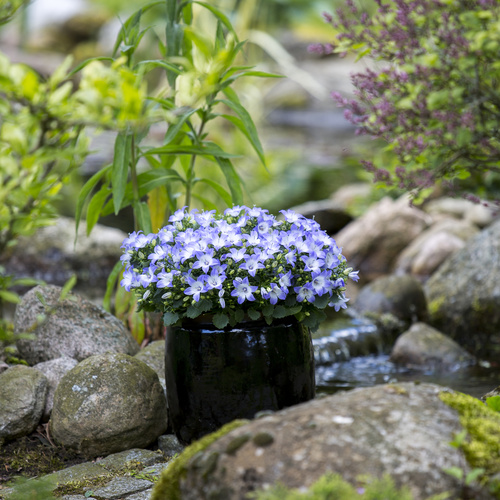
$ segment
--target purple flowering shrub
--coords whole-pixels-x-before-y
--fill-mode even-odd
[[[397,159],[392,166],[370,161],[364,161],[365,168],[374,174],[374,180],[386,186],[395,186],[417,194],[427,194],[438,183],[453,190],[476,190],[482,197],[500,170],[500,86],[500,64],[498,60],[500,49],[500,2],[496,0],[373,0],[379,6],[375,13],[361,11],[352,0],[347,0],[344,8],[337,9],[334,15],[324,14],[336,33],[336,40],[332,44],[312,46],[310,50],[322,53],[355,53],[358,58],[369,57],[379,61],[376,66],[352,75],[355,92],[354,100],[335,92],[331,95],[344,110],[345,117],[358,127],[357,132],[385,140]],[[469,178],[464,184],[459,181]]]
[[[285,221],[280,221],[263,209],[236,206],[219,215],[210,210],[205,212],[178,210],[169,218],[169,223],[156,234],[131,233],[122,246],[124,253],[122,260],[125,266],[121,284],[125,289],[136,293],[139,306],[145,310],[163,312],[165,325],[175,324],[186,318],[195,318],[204,313],[213,314],[213,324],[219,328],[238,323],[246,316],[253,320],[263,318],[269,323],[274,319],[292,315],[314,330],[325,317],[324,308],[333,307],[336,311],[346,307],[345,284],[347,279],[358,280],[357,272],[348,267],[346,260],[333,239],[320,229],[319,224],[292,211],[282,211]]]

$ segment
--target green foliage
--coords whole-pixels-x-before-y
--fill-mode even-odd
[[[387,475],[380,479],[367,479],[359,484],[361,485],[356,487],[344,480],[340,475],[329,473],[321,477],[306,491],[295,489],[290,489],[281,484],[276,485],[267,490],[262,490],[255,493],[249,494],[249,498],[256,500],[350,500],[358,498],[362,500],[412,500],[412,496],[409,489],[405,487],[398,489],[395,485],[391,477]]]
[[[425,198],[438,183],[454,192],[475,193],[480,196],[499,196],[495,191],[500,172],[498,130],[500,121],[498,81],[500,76],[500,66],[498,62],[500,7],[497,1],[471,2],[467,0],[416,0],[408,10],[401,7],[401,2],[391,0],[368,15],[352,3],[328,19],[336,30],[335,52],[352,52],[358,58],[369,57],[381,62],[376,68],[363,71],[352,78],[358,92],[355,100],[346,99],[335,92],[336,101],[346,109],[346,116],[364,132],[387,141],[386,152],[392,154],[395,160],[392,165],[375,161],[364,162],[367,169],[374,174],[376,182],[384,186],[397,186]]]
[[[146,10],[163,4],[159,1],[144,6],[124,22],[115,45],[115,54],[109,67],[96,60],[84,64],[81,97],[90,106],[93,102],[96,119],[100,114],[102,127],[118,129],[113,163],[94,175],[83,188],[78,201],[76,219],[80,220],[87,202],[87,228],[89,232],[100,217],[118,212],[131,205],[135,219],[135,228],[147,233],[160,229],[168,214],[176,209],[178,200],[183,196],[182,205],[190,206],[194,202],[211,209],[216,205],[205,193],[210,190],[227,205],[243,203],[243,194],[240,178],[232,162],[236,155],[227,152],[211,140],[210,127],[214,120],[223,120],[242,133],[264,164],[264,154],[254,123],[232,87],[239,78],[253,76],[274,76],[234,63],[245,45],[239,41],[227,15],[207,2],[191,1],[181,4],[173,0],[166,0],[163,5],[166,24],[165,39],[158,42],[162,58],[141,60],[138,55],[139,45],[149,28],[141,28],[141,21]],[[209,36],[194,27],[193,5],[211,14],[215,21],[215,33]],[[146,139],[151,126],[159,122],[169,123],[160,145],[151,146]],[[198,173],[202,168],[210,172],[214,165],[218,168],[226,186]],[[152,90],[146,89],[146,82],[151,73],[160,74],[162,85]]]
[[[151,500],[181,500],[181,495],[179,482],[185,473],[188,462],[197,454],[202,451],[222,436],[247,423],[247,420],[235,420],[220,428],[218,431],[207,435],[190,445],[178,456],[172,460],[168,467],[162,473],[159,480],[154,487],[151,496]]]
[[[4,24],[10,21],[20,7],[27,3],[27,0],[3,0],[0,4],[0,25]]]

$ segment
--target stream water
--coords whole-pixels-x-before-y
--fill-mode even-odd
[[[453,370],[441,372],[411,369],[398,366],[391,361],[389,354],[394,341],[398,333],[394,332],[390,334],[382,332],[373,324],[366,320],[346,316],[332,322],[326,322],[312,338],[315,351],[317,392],[331,394],[341,390],[346,390],[361,387],[368,387],[379,384],[411,381],[433,383],[448,387],[479,398],[500,384],[500,365],[487,361],[480,361],[474,366],[457,367]]]

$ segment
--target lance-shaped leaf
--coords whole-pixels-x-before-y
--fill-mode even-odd
[[[111,179],[112,183],[113,202],[115,215],[120,211],[128,178],[128,171],[130,160],[133,135],[124,132],[120,132],[115,141],[114,154]]]

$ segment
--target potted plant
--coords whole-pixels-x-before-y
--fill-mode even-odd
[[[260,410],[275,410],[311,399],[315,395],[314,363],[310,329],[316,329],[325,316],[324,309],[331,306],[337,310],[346,307],[345,282],[349,279],[358,280],[357,273],[350,268],[334,240],[319,228],[319,224],[290,210],[282,212],[283,220],[279,220],[264,209],[235,206],[222,213],[178,210],[169,218],[169,224],[155,234],[131,233],[124,243],[122,260],[125,266],[121,284],[126,290],[135,292],[141,309],[152,311],[161,311],[167,328],[166,351],[167,396],[173,429],[182,442],[188,443],[236,418],[251,417]]]

